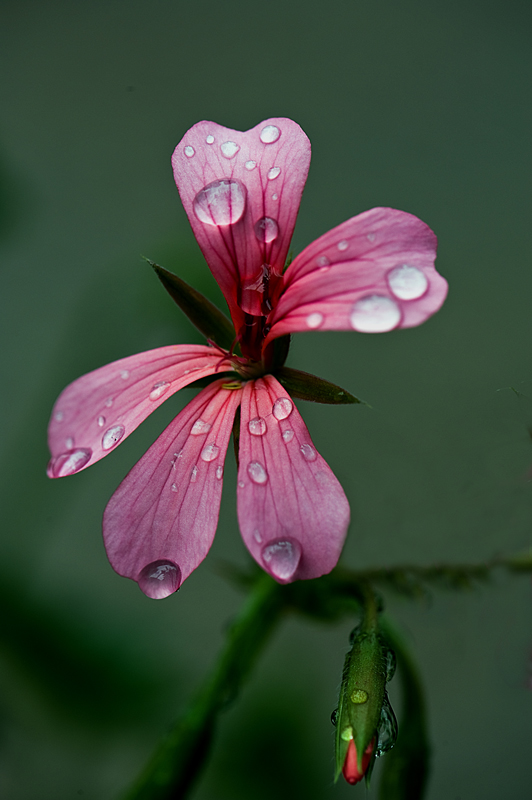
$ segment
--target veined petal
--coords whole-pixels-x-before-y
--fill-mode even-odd
[[[250,314],[261,315],[270,311],[269,300],[281,278],[310,161],[310,142],[298,124],[286,118],[271,118],[245,132],[236,131],[208,121],[199,122],[188,131],[175,149],[172,159],[175,180],[192,228],[212,272],[220,286],[229,305],[236,329],[240,329],[242,318],[239,308]]]
[[[349,506],[342,488],[327,464],[314,447],[307,429],[294,404],[280,384],[270,375],[245,384],[242,395],[237,498],[239,524],[244,541],[254,559],[280,583],[288,583],[294,580],[315,578],[329,572],[337,564],[349,523]]]
[[[138,581],[140,587],[150,598],[159,599],[175,591],[205,557],[213,541],[218,518],[222,487],[223,465],[235,414],[241,398],[241,389],[223,389],[223,379],[213,383],[198,394],[172,422],[126,477],[112,497],[105,511],[103,521],[104,541],[111,565],[121,575]]]
[[[220,352],[211,347],[202,345],[171,345],[121,359],[87,374],[76,380],[63,391],[54,405],[48,431],[48,442],[52,457],[48,467],[48,475],[53,478],[66,476],[84,469],[105,456],[133,432],[144,419],[172,394],[200,378],[232,369],[230,362],[224,359]]]
[[[267,341],[289,332],[315,330],[354,330],[373,333],[420,325],[440,308],[447,294],[447,282],[434,269],[437,240],[430,228],[415,216],[395,209],[375,208],[350,219],[322,236],[306,248],[286,270],[280,298],[271,317],[271,330]]]

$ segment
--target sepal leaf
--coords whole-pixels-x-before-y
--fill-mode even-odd
[[[276,371],[275,376],[284,388],[295,398],[325,404],[345,404],[366,403],[335,384],[308,373],[288,367],[282,367]]]

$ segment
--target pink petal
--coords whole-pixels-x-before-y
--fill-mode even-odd
[[[313,446],[309,433],[294,404],[280,384],[271,375],[244,385],[242,398],[237,499],[239,524],[245,544],[256,561],[280,583],[288,583],[294,580],[315,578],[329,572],[338,561],[349,523],[349,506],[341,486],[329,467]]]
[[[200,121],[188,131],[176,148],[172,160],[175,180],[192,228],[212,272],[220,286],[229,305],[237,331],[244,320],[236,306],[251,314],[260,315],[269,311],[268,295],[273,294],[282,274],[310,161],[310,142],[296,122],[283,118],[271,118],[245,132],[235,131],[212,122]]]
[[[231,364],[214,348],[201,345],[173,345],[156,349],[119,360],[87,374],[76,380],[63,391],[54,405],[48,431],[48,442],[52,457],[48,467],[48,476],[53,478],[66,476],[82,470],[105,456],[120,442],[126,439],[146,417],[175,392],[198,379],[215,373],[232,369]]]
[[[223,465],[235,414],[241,398],[241,390],[224,390],[222,378],[201,391],[172,422],[126,477],[112,497],[104,513],[103,525],[105,546],[112,566],[119,574],[137,581],[144,593],[155,599],[165,597],[176,590],[205,557],[213,541],[218,518],[222,487]]]
[[[437,242],[436,237],[429,227],[415,216],[395,209],[375,208],[350,219],[322,236],[306,248],[286,270],[281,296],[272,316],[268,341],[289,332],[314,330],[357,330],[361,332],[381,332],[420,325],[440,308],[447,294],[447,282],[434,270]]]

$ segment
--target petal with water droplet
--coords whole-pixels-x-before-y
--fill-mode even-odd
[[[313,578],[329,572],[336,564],[344,541],[349,520],[349,506],[341,486],[326,463],[313,446],[307,429],[297,409],[275,378],[266,376],[260,380],[246,382],[242,392],[237,503],[239,523],[243,538],[251,554],[278,582],[287,583],[293,580]],[[267,431],[261,436],[253,435],[248,424],[259,418],[267,419]],[[262,542],[258,542],[254,534],[257,529],[261,532]],[[286,414],[287,400],[290,404],[290,413]],[[273,408],[284,409],[276,415]]]
[[[212,543],[218,518],[222,487],[220,466],[225,457],[236,410],[240,401],[241,390],[223,390],[221,378],[201,391],[172,422],[126,477],[112,497],[105,511],[103,523],[105,546],[112,566],[121,575],[137,580],[147,565],[171,563],[180,567],[179,583],[185,580],[205,557]],[[191,426],[199,417],[210,425],[207,444],[204,436],[190,436]]]

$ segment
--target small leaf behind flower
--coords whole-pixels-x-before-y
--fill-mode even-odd
[[[295,398],[326,404],[343,404],[366,403],[335,384],[308,373],[287,367],[282,367],[275,371],[275,376],[284,388]]]
[[[225,314],[203,295],[177,276],[154,262],[146,258],[145,260],[152,266],[163,285],[173,299],[190,320],[207,339],[211,340],[224,349],[230,350],[237,338],[232,324]]]

